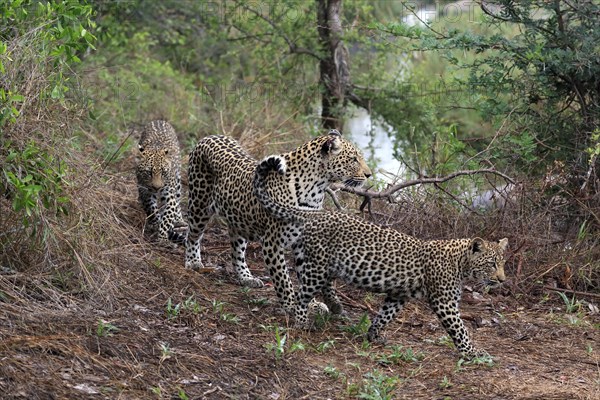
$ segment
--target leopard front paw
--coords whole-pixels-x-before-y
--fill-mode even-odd
[[[367,334],[367,340],[371,343],[376,344],[380,344],[385,345],[387,341],[386,338],[382,336],[377,332],[370,330],[369,330]]]
[[[192,262],[186,261],[185,266],[186,269],[190,269],[194,271],[203,273],[216,271],[216,268],[210,267],[206,267],[199,261],[194,261]]]
[[[240,284],[245,287],[254,288],[260,288],[264,287],[264,282],[258,278],[252,277],[248,277],[250,278],[246,278],[240,279]]]
[[[308,306],[309,310],[309,314],[313,314],[324,315],[331,313],[327,305],[314,299],[312,299]]]
[[[486,351],[481,349],[473,349],[470,351],[466,352],[462,352],[461,355],[464,358],[468,360],[479,359],[490,359],[492,358],[490,354]]]

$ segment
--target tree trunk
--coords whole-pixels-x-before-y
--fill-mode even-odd
[[[319,41],[326,54],[320,62],[320,82],[322,93],[322,124],[323,128],[342,130],[344,108],[347,103],[346,94],[349,87],[350,77],[348,63],[348,52],[342,41],[343,32],[341,22],[342,0],[317,0],[317,17]]]

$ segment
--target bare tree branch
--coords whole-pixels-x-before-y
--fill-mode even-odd
[[[384,198],[390,198],[393,194],[402,189],[412,186],[423,184],[439,184],[460,176],[471,175],[486,173],[494,174],[499,176],[511,183],[515,183],[513,179],[506,175],[500,172],[490,168],[491,169],[465,170],[461,170],[442,177],[424,177],[407,181],[393,185],[381,191],[366,189],[359,187],[354,187],[338,184],[333,185],[334,189],[338,189],[347,192],[363,196],[369,199]]]
[[[338,210],[342,211],[343,209],[334,191],[329,188],[329,187],[324,191],[329,194],[334,204]]]
[[[237,5],[241,7],[245,10],[253,14],[264,21],[271,26],[278,35],[285,40],[289,48],[289,52],[292,54],[303,54],[311,56],[315,58],[320,61],[322,60],[322,57],[318,54],[310,49],[302,47],[297,46],[295,42],[288,37],[272,20],[266,17],[258,11],[242,3],[237,3]]]

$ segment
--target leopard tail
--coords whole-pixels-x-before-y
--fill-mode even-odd
[[[254,193],[264,208],[272,215],[278,219],[288,222],[303,224],[308,216],[319,211],[303,210],[283,205],[276,202],[266,190],[266,178],[271,171],[275,171],[280,175],[284,175],[286,171],[285,159],[280,156],[273,155],[265,158],[257,165],[253,182],[253,187]]]

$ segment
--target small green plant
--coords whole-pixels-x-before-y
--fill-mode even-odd
[[[573,313],[577,312],[581,309],[582,305],[580,301],[576,299],[574,295],[571,299],[568,298],[564,292],[557,292],[557,293],[562,299],[565,304],[567,313]]]
[[[264,298],[252,298],[247,300],[247,303],[252,306],[263,307],[269,304],[269,300],[270,299],[262,297]]]
[[[161,397],[162,393],[162,391],[160,387],[158,386],[154,386],[156,387],[151,387],[150,390],[151,392],[159,397]]]
[[[245,286],[241,288],[240,287],[240,292],[245,295],[247,295],[251,292],[251,288],[246,286]]]
[[[586,346],[586,352],[589,356],[590,355],[593,353],[593,349],[592,345],[588,343]]]
[[[306,346],[305,345],[301,340],[298,340],[292,344],[289,349],[290,353],[292,353],[296,351],[304,351],[306,350]]]
[[[361,370],[361,365],[360,363],[352,362],[347,362],[346,365],[351,367],[359,371]]]
[[[500,312],[496,311],[493,313],[496,314],[499,320],[503,322],[507,321],[506,320],[506,318],[504,314]]]
[[[218,300],[214,299],[211,302],[212,309],[213,313],[215,313],[219,314],[223,311],[224,303]]]
[[[287,339],[287,335],[285,334],[282,335],[278,326],[274,330],[275,338],[275,343],[270,343],[265,345],[265,346],[269,352],[273,352],[275,356],[276,361],[279,361],[283,357],[285,350],[285,344]]]
[[[269,325],[259,324],[259,328],[265,332],[275,332],[275,330],[279,328],[278,326],[274,325]]]
[[[335,340],[331,339],[331,340],[324,341],[319,343],[315,348],[315,350],[319,353],[323,353],[335,347]]]
[[[493,358],[489,355],[484,355],[486,356],[476,357],[470,360],[467,360],[461,357],[457,362],[455,372],[459,372],[463,370],[463,366],[470,365],[482,365],[490,367],[494,365]]]
[[[434,342],[435,344],[443,346],[446,346],[450,348],[454,348],[454,344],[452,340],[449,335],[443,335]]]
[[[172,353],[172,351],[169,344],[165,342],[161,343],[160,344],[161,356],[160,361],[161,363],[167,359],[168,359],[171,357]]]
[[[116,326],[112,324],[101,319],[99,319],[98,322],[96,333],[99,337],[111,336],[119,330]]]
[[[180,314],[181,308],[181,304],[179,303],[175,305],[174,306],[171,298],[169,298],[166,307],[167,319],[172,319],[178,317]]]
[[[370,321],[368,316],[365,312],[361,317],[358,323],[345,326],[342,326],[341,329],[353,335],[354,337],[366,335],[370,326]]]
[[[324,368],[324,371],[325,375],[332,379],[337,380],[345,375],[341,372],[335,367],[331,365],[329,365]]]
[[[365,351],[367,351],[371,348],[371,344],[365,336],[361,343],[361,349]]]
[[[189,400],[189,398],[188,396],[182,388],[179,388],[178,393],[178,398],[182,400]]]
[[[332,318],[332,314],[331,313],[327,313],[317,312],[315,315],[314,320],[314,324],[316,328],[321,329],[327,325],[327,323],[329,323]]]
[[[215,299],[212,299],[211,304],[213,313],[218,314],[220,320],[231,323],[238,324],[240,321],[239,317],[234,314],[224,312],[224,307],[225,303]]]
[[[390,400],[394,398],[393,394],[400,380],[398,377],[389,377],[377,370],[366,374],[362,386],[357,394],[357,398],[368,400]]]
[[[240,324],[240,320],[238,316],[234,314],[222,312],[220,315],[220,319],[225,322],[236,324]]]
[[[398,364],[402,361],[407,362],[416,362],[422,360],[425,356],[420,352],[414,352],[412,348],[408,347],[404,348],[398,345],[393,345],[395,346],[391,346],[392,354],[385,354],[381,356],[377,359],[378,362],[384,364]]]
[[[167,319],[173,319],[181,316],[183,312],[194,314],[199,314],[202,308],[194,297],[193,294],[181,303],[173,304],[172,298],[169,298],[166,305],[166,309]]]
[[[183,303],[182,309],[189,311],[194,314],[198,314],[201,310],[201,307],[192,294],[191,296],[186,299]]]
[[[447,376],[444,376],[442,380],[439,384],[439,387],[442,389],[446,389],[452,387],[452,383],[450,381]]]

